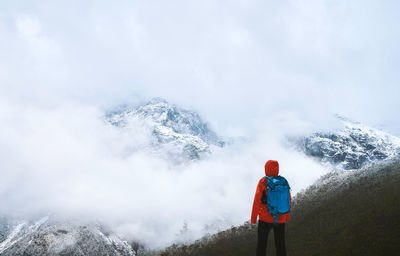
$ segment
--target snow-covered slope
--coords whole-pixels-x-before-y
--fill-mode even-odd
[[[102,255],[114,256],[127,255],[136,255],[128,242],[122,240],[116,235],[106,232],[100,225],[88,225],[82,226],[65,221],[61,222],[54,221],[47,216],[35,221],[30,221],[10,220],[2,217],[0,228],[1,239],[0,242],[0,255],[5,256],[28,255],[91,255],[95,256]]]
[[[369,163],[386,159],[390,159],[396,156],[400,155],[400,138],[389,134],[380,130],[368,127],[359,123],[351,121],[344,118],[338,117],[342,127],[340,130],[329,132],[317,132],[308,137],[302,138],[296,141],[301,150],[308,155],[333,164],[340,168],[347,169],[358,169]]]
[[[199,159],[203,154],[211,152],[213,147],[222,147],[224,143],[208,126],[200,117],[196,112],[179,108],[160,98],[154,98],[145,104],[133,107],[127,106],[112,110],[106,116],[106,120],[116,127],[128,130],[139,125],[144,126],[146,130],[151,132],[151,139],[148,148],[160,155],[166,154],[169,160],[175,160],[179,162],[187,160]]]
[[[156,98],[143,105],[132,107],[126,106],[110,112],[106,115],[106,121],[129,135],[135,135],[131,144],[135,144],[134,150],[148,150],[165,157],[172,162],[182,162],[190,160],[200,159],[202,155],[212,152],[214,147],[223,147],[224,143],[195,112],[179,108],[160,98]],[[57,221],[52,218],[44,217],[38,220],[15,220],[0,216],[0,255],[4,256],[19,255],[104,255],[112,256],[123,255],[136,255],[136,251],[142,246],[136,242],[128,243],[99,225],[85,224],[75,224],[68,221]],[[138,142],[137,138],[149,135],[146,139]]]

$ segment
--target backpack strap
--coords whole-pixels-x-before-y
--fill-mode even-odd
[[[262,192],[261,203],[263,204],[267,204],[267,198],[266,191],[265,188]]]
[[[264,176],[264,177],[266,181],[265,185],[268,187],[268,183],[270,182],[270,177],[268,176]]]
[[[266,182],[265,184],[268,190],[268,188],[274,189],[272,188],[274,188],[274,184],[271,179],[272,179],[272,178],[268,176],[264,176],[265,180],[266,178]]]

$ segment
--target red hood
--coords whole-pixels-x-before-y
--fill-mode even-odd
[[[278,176],[279,174],[279,165],[277,161],[275,160],[268,160],[265,165],[265,172],[266,176]]]

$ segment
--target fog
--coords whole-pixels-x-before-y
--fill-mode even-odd
[[[382,128],[396,135],[400,135],[398,78],[400,34],[398,28],[399,1],[353,1],[349,2],[319,1],[155,1],[28,1],[1,1],[0,6],[0,208],[2,213],[17,216],[34,216],[50,213],[107,223],[122,235],[142,241],[154,247],[162,246],[174,241],[197,238],[202,234],[242,223],[250,218],[251,205],[258,180],[263,176],[265,160],[274,159],[280,161],[281,173],[289,179],[294,194],[311,183],[328,170],[284,144],[286,137],[334,127],[333,114],[340,114],[369,125]],[[143,126],[131,127],[133,132],[122,132],[104,122],[103,115],[110,107],[122,104],[138,104],[156,96],[165,98],[172,103],[198,112],[220,136],[239,137],[232,145],[217,150],[205,159],[185,165],[172,165],[165,159],[157,157],[145,146],[150,138]]]
[[[66,101],[89,103],[106,108],[111,105],[159,96],[184,106],[196,109],[206,116],[218,132],[224,132],[232,126],[243,127],[252,119],[285,111],[297,110],[310,120],[323,119],[327,113],[338,113],[371,125],[380,126],[398,135],[400,124],[396,116],[399,103],[398,69],[400,56],[399,48],[400,34],[398,28],[399,1],[354,1],[343,3],[332,1],[240,1],[126,1],[109,3],[104,1],[27,1],[3,1],[0,5],[0,93],[24,102],[29,101],[50,106]]]
[[[293,115],[280,115],[278,120],[259,120],[256,126],[264,126],[264,129],[255,129],[256,134],[245,139],[236,138],[237,142],[215,151],[203,160],[179,165],[171,164],[144,148],[132,150],[132,145],[143,145],[150,144],[150,137],[138,127],[134,128],[134,132],[126,132],[105,122],[101,111],[91,106],[77,105],[67,105],[52,109],[30,106],[9,108],[12,103],[8,102],[2,106],[1,118],[3,125],[0,137],[2,172],[0,197],[2,208],[2,214],[23,218],[52,214],[64,218],[78,218],[84,222],[98,221],[108,225],[121,236],[141,241],[152,247],[164,246],[174,241],[189,241],[207,233],[211,233],[241,224],[250,218],[252,202],[258,180],[264,176],[264,162],[269,159],[277,159],[281,166],[281,173],[290,181],[293,195],[301,189],[306,187],[327,170],[295,150],[285,147],[284,138],[290,131],[309,130],[307,124],[295,119]],[[292,128],[288,128],[286,122],[292,123]]]

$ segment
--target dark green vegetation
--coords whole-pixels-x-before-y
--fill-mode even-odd
[[[297,195],[295,199],[292,214],[293,220],[287,224],[286,231],[288,255],[305,255],[309,256],[316,255],[400,255],[400,161],[387,164],[380,164],[369,168],[351,172],[334,172],[323,177],[314,185]],[[201,239],[190,245],[173,245],[161,253],[162,256],[178,255],[203,256],[223,255],[230,256],[244,256],[255,255],[257,225],[246,224]],[[275,255],[273,232],[271,232],[268,248],[268,255]]]

